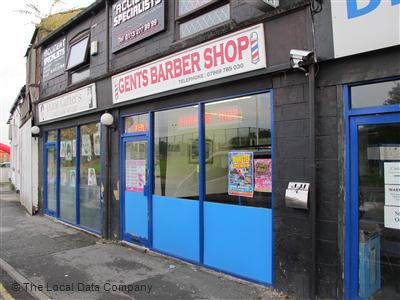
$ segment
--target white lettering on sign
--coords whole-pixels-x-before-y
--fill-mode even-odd
[[[163,1],[159,0],[123,0],[113,5],[113,9],[115,13],[115,16],[113,20],[113,26],[115,27],[149,10],[155,6],[159,5]]]
[[[387,228],[397,229],[400,230],[400,207],[396,206],[389,206],[385,205],[384,208],[384,226]]]
[[[96,97],[95,84],[91,84],[86,86],[58,97],[42,102],[38,106],[39,112],[39,122],[43,122],[54,119],[75,114],[81,112],[97,108]]]
[[[331,5],[333,35],[334,49],[335,57],[341,57],[388,47],[400,44],[400,0],[347,0],[343,1],[330,1]]]
[[[250,28],[210,41],[133,69],[112,77],[113,103],[117,103],[188,86],[234,75],[260,69],[266,67],[266,57],[263,25],[259,24]]]

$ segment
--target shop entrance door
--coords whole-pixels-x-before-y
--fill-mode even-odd
[[[58,192],[58,187],[57,183],[58,179],[57,172],[57,153],[55,144],[49,146],[45,146],[45,150],[44,163],[45,166],[44,171],[44,195],[45,211],[46,213],[55,217],[57,216],[58,206],[57,196]]]
[[[350,196],[350,254],[349,258],[350,270],[350,299],[366,298],[375,299],[400,299],[400,113],[393,114],[352,117],[350,123],[350,166],[351,170]]]
[[[148,174],[148,143],[146,137],[130,137],[123,140],[123,182],[122,186],[124,195],[124,207],[123,211],[124,215],[123,230],[124,239],[128,241],[140,244],[145,246],[149,246],[148,240],[149,218],[149,211],[148,188],[147,182]]]

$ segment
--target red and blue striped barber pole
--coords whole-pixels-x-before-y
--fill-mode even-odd
[[[258,36],[256,32],[252,32],[250,36],[251,48],[251,62],[254,64],[258,63],[260,61],[259,54]]]

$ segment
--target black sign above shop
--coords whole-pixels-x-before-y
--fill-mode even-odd
[[[64,72],[65,66],[66,43],[66,39],[64,38],[52,44],[48,47],[43,50],[42,55],[42,64],[41,62],[42,70],[42,80],[45,81],[60,75]]]
[[[112,51],[115,52],[161,31],[165,29],[165,0],[117,0],[112,7]]]

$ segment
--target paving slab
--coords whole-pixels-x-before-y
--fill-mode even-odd
[[[21,284],[27,291],[38,290],[53,299],[286,299],[287,297],[267,287],[236,279],[232,277],[138,248],[128,246],[117,243],[105,242],[99,238],[40,215],[30,216],[19,203],[17,195],[2,184],[0,188],[0,258],[15,269],[27,282]]]

